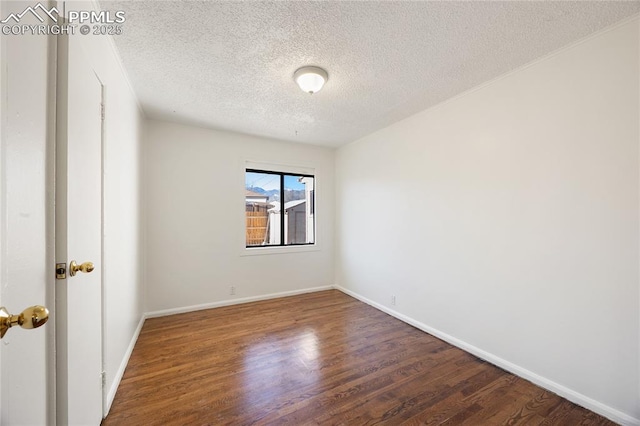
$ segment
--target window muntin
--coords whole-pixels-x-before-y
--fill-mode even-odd
[[[261,247],[304,245],[315,244],[315,177],[311,175],[251,169],[246,169],[245,180],[246,248]]]

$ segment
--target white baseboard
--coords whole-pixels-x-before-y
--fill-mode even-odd
[[[106,418],[109,412],[111,407],[120,383],[124,374],[130,358],[146,318],[146,314],[143,314],[140,319],[139,323],[132,337],[129,345],[124,355],[117,372],[116,373],[113,381],[108,393],[103,410],[103,418]]]
[[[529,381],[558,395],[576,404],[588,409],[622,425],[629,426],[640,426],[640,419],[635,418],[593,399],[530,371],[454,337],[415,320],[339,285],[334,285],[334,288],[398,319],[480,358]]]
[[[285,297],[327,290],[334,289],[334,286],[323,286],[321,287],[317,287],[269,294],[257,296],[233,299],[184,307],[153,311],[145,314],[145,318],[150,318],[159,317],[202,310],[253,302]]]

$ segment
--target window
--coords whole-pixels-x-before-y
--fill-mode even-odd
[[[306,245],[315,244],[315,179],[313,175],[299,174],[251,169],[246,169],[245,178],[246,247]]]

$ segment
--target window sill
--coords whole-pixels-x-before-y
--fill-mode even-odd
[[[240,255],[243,256],[268,255],[279,254],[300,253],[309,252],[320,251],[320,248],[317,243],[316,244],[293,246],[279,246],[271,247],[267,246],[261,247],[244,248]]]

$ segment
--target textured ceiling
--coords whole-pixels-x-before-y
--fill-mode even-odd
[[[102,9],[125,10],[124,34],[113,37],[134,88],[147,117],[293,141],[338,147],[498,76],[640,11],[640,1],[520,1],[326,2],[116,1],[102,0]],[[292,80],[293,71],[304,65],[321,66],[329,72],[329,80],[323,90],[313,95],[302,92]]]

